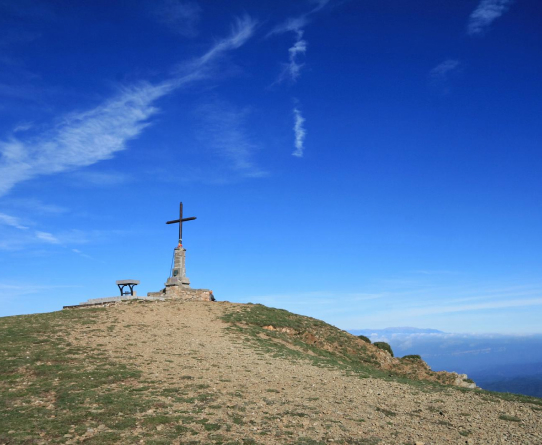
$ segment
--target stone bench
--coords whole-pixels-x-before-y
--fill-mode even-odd
[[[137,294],[134,290],[134,286],[140,284],[140,280],[127,279],[125,280],[117,280],[116,283],[119,288],[121,297],[122,296],[128,295],[133,296]],[[131,290],[129,291],[123,291],[126,286]]]

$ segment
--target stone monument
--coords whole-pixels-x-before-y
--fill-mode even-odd
[[[195,220],[196,217],[183,218],[183,202],[180,203],[179,219],[165,222],[168,224],[179,223],[179,238],[177,247],[175,247],[174,252],[173,267],[170,275],[165,284],[165,288],[159,292],[153,292],[147,293],[148,297],[159,297],[181,299],[186,300],[215,301],[212,291],[205,289],[192,289],[190,286],[190,281],[186,274],[185,260],[186,258],[186,250],[182,244],[182,234],[183,222]]]

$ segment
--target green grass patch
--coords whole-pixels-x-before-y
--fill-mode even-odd
[[[507,421],[516,422],[520,422],[521,420],[520,418],[513,416],[504,414],[500,414],[502,415],[499,415],[499,419]]]
[[[61,443],[67,439],[63,436],[70,433],[71,425],[76,425],[82,432],[99,427],[114,431],[101,430],[87,443],[115,443],[120,440],[119,431],[131,429],[135,426],[135,414],[148,410],[154,401],[146,395],[145,388],[132,388],[142,375],[140,371],[109,359],[98,349],[74,347],[68,340],[76,327],[96,325],[98,317],[105,309],[99,308],[0,318],[0,432],[15,431],[7,438],[3,437],[0,442],[15,443],[32,443],[36,442]]]

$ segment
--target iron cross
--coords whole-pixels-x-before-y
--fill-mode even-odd
[[[179,219],[166,222],[166,224],[180,223],[179,224],[179,245],[183,246],[182,245],[182,223],[186,221],[195,220],[196,218],[197,217],[193,217],[183,218],[183,204],[184,203],[180,202],[180,206]]]

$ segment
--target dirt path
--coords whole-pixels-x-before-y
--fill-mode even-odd
[[[356,444],[447,444],[451,443],[488,444],[542,444],[542,412],[528,405],[514,402],[484,400],[475,394],[449,389],[432,393],[424,393],[414,386],[367,378],[361,379],[338,370],[320,368],[303,361],[293,361],[264,354],[245,344],[240,336],[227,330],[227,324],[217,319],[226,310],[238,310],[241,306],[228,303],[212,303],[169,301],[149,304],[118,305],[110,307],[100,315],[100,330],[95,326],[75,332],[73,342],[83,346],[97,346],[116,360],[128,363],[143,371],[146,380],[154,382],[151,386],[169,390],[171,394],[159,396],[178,424],[187,426],[186,433],[172,443],[209,442],[222,438],[226,442],[275,444],[286,443],[311,444],[341,442]],[[138,438],[144,430],[139,426],[128,434]],[[155,427],[158,436],[170,426],[160,424]],[[152,410],[141,417],[153,415]]]

